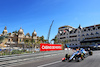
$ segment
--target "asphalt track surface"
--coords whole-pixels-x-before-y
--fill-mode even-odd
[[[100,67],[100,51],[93,51],[93,55],[91,56],[89,56],[83,60],[79,62],[75,62],[74,60],[71,62],[65,61],[67,62],[62,62],[61,59],[63,56],[64,58],[64,54],[52,56],[53,57],[48,57],[37,60],[32,61],[28,62],[24,62],[26,63],[20,65],[14,66],[12,67]]]

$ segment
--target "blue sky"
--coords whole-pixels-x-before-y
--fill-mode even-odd
[[[51,30],[50,39],[55,38],[53,37],[57,34],[59,26],[69,25],[76,28],[80,25],[79,24],[83,27],[92,25],[96,24],[100,24],[100,0],[0,0],[0,32],[1,34],[5,26],[7,26],[8,33],[13,31],[18,30],[19,30],[21,26],[23,30],[24,28],[24,32],[25,34],[29,32],[31,35],[34,30],[35,29],[37,33],[38,36],[40,36],[44,35],[45,37],[46,40],[47,38],[47,37],[50,25],[51,25],[52,20],[54,20],[54,22]]]

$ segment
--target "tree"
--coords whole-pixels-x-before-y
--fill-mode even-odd
[[[66,40],[65,39],[64,44],[68,43],[68,40]]]
[[[24,42],[26,45],[26,47],[29,41],[29,39],[25,39]]]
[[[38,46],[39,48],[41,41],[37,41],[35,44],[35,46]]]
[[[32,49],[32,40],[26,39],[24,41],[27,47],[29,47],[29,51],[31,47]]]
[[[4,39],[4,37],[2,36],[0,36],[0,41],[1,43]]]
[[[44,40],[45,43],[49,42],[47,41],[49,40]]]
[[[54,44],[57,44],[58,42],[58,40],[56,36],[55,37],[55,38],[50,41],[54,41]]]
[[[44,44],[44,36],[41,36],[40,38],[40,42],[41,40]]]
[[[25,35],[30,37],[30,34],[28,33]]]
[[[65,41],[59,41],[63,44],[65,44],[69,42],[70,41],[66,39]]]
[[[31,41],[32,45],[32,49],[34,44],[35,47],[35,40],[33,38]]]
[[[29,49],[29,51],[32,46],[31,43],[30,39],[28,43]]]
[[[16,30],[11,33],[18,33],[18,31]]]

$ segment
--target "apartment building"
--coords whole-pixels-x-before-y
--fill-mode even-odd
[[[69,41],[65,43],[71,45],[69,46],[74,46],[87,45],[93,45],[98,44],[99,46],[100,42],[100,24],[96,24],[98,25],[94,25],[85,27],[82,28],[80,24],[78,28],[74,28],[74,27],[68,25],[59,27],[58,30],[58,32],[56,36],[58,40],[63,41],[67,40]]]

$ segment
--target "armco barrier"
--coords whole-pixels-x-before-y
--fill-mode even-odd
[[[10,64],[17,63],[25,61],[31,60],[35,59],[34,60],[38,58],[38,59],[41,58],[48,56],[51,56],[55,54],[60,54],[66,52],[63,50],[59,50],[61,51],[49,51],[37,53],[28,54],[16,55],[8,56],[10,55],[6,56],[0,56],[0,66]],[[71,53],[71,50],[70,51]]]

